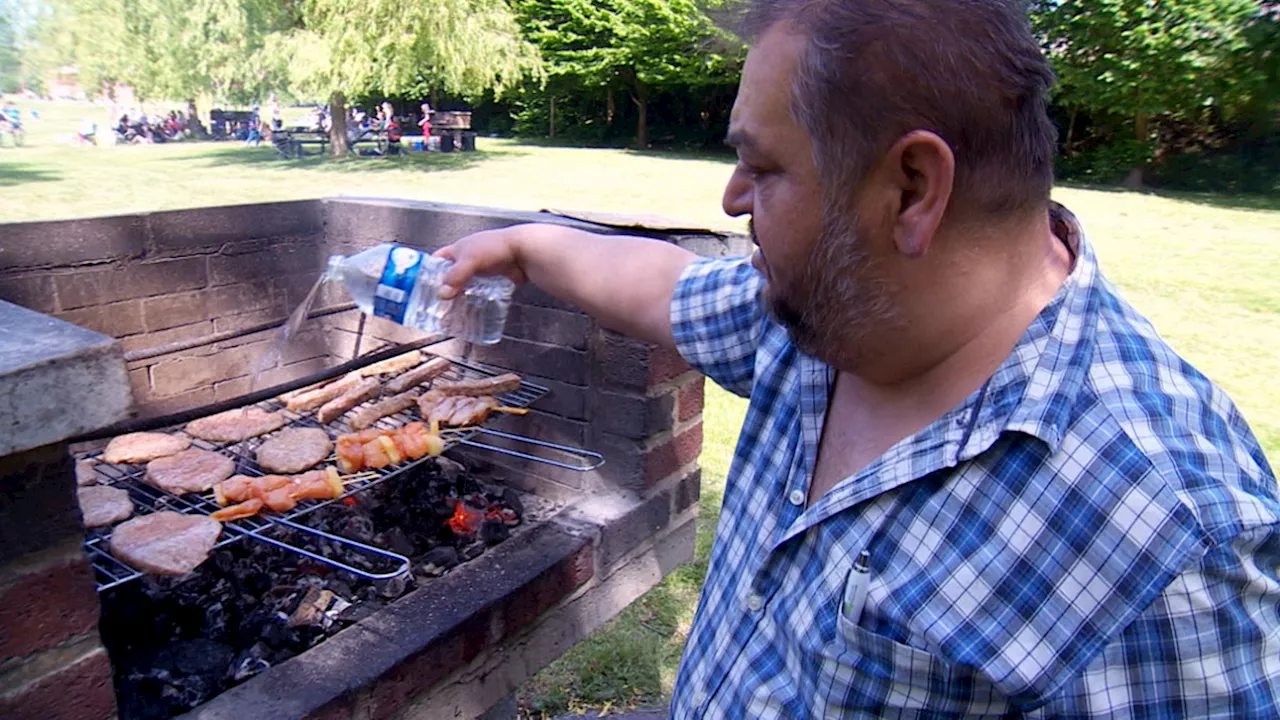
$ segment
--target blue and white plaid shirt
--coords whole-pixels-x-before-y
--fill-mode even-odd
[[[698,260],[685,272],[675,292],[672,319],[677,346],[688,361],[750,404],[726,487],[710,568],[673,694],[673,717],[829,718],[1044,717],[1249,718],[1280,717],[1280,508],[1275,477],[1245,421],[1225,393],[1176,355],[1101,275],[1093,252],[1071,215],[1055,207],[1055,230],[1077,255],[1071,275],[983,389],[805,508],[834,371],[797,351],[759,302],[763,280],[744,259]],[[865,583],[865,607],[857,612],[857,584]],[[867,574],[853,569],[865,550]]]

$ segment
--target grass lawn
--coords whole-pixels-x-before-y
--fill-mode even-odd
[[[233,143],[75,148],[59,140],[73,131],[86,106],[40,104],[43,119],[33,125],[26,148],[0,148],[0,222],[45,219],[347,194],[402,197],[526,209],[553,209],[664,216],[688,224],[740,231],[744,224],[719,212],[720,192],[730,170],[729,158],[548,147],[482,138],[477,153],[374,159],[281,161],[270,148],[245,148]],[[1054,194],[1084,221],[1107,274],[1183,355],[1226,389],[1243,409],[1273,463],[1280,457],[1280,200],[1215,196],[1169,196],[1066,187]],[[743,402],[709,386],[705,415],[704,482],[696,557],[606,627],[535,678],[522,692],[523,709],[536,716],[579,708],[661,703],[669,692],[705,570],[725,476],[745,407]]]

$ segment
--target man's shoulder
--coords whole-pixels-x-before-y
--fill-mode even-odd
[[[1074,403],[1066,432],[1113,461],[1118,469],[1146,465],[1180,498],[1211,537],[1237,533],[1248,525],[1280,521],[1280,513],[1275,476],[1251,428],[1227,393],[1179,354],[1158,334],[1153,325],[1107,284],[1098,287],[1092,347],[1085,377]]]

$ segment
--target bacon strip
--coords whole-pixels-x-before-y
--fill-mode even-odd
[[[352,408],[374,397],[380,389],[380,382],[375,378],[367,378],[362,380],[352,388],[340,396],[329,401],[322,406],[317,414],[317,418],[322,424],[326,424],[338,418]]]
[[[449,368],[450,362],[443,358],[435,358],[423,365],[388,381],[386,388],[390,393],[402,393],[420,385],[440,375]]]
[[[413,407],[418,397],[417,393],[411,392],[406,392],[379,401],[356,411],[348,423],[351,428],[357,430],[362,430],[370,426],[379,419]]]

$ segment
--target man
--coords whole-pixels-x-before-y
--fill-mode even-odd
[[[445,296],[475,273],[500,273],[532,283],[596,315],[604,325],[670,347],[750,405],[728,482],[708,575],[673,695],[675,717],[1277,717],[1280,694],[1280,514],[1275,477],[1245,421],[1223,392],[1178,357],[1101,275],[1094,251],[1071,214],[1049,201],[1055,135],[1044,108],[1051,75],[1016,0],[760,0],[747,15],[753,41],[728,131],[740,158],[723,196],[726,213],[750,216],[758,250],[750,261],[696,258],[668,244],[526,225],[468,237],[438,253],[456,260]]]

